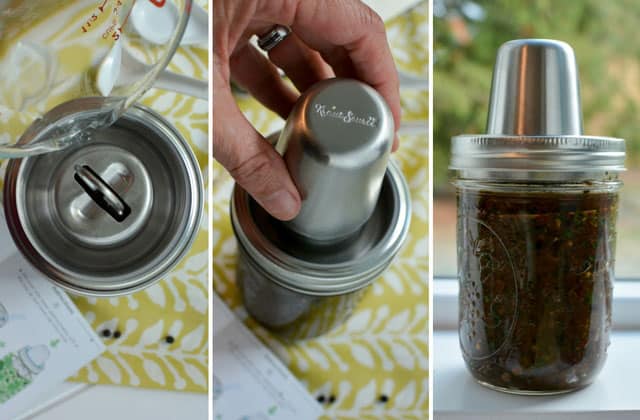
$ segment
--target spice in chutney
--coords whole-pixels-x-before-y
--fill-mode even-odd
[[[459,333],[464,359],[473,376],[482,383],[502,390],[523,393],[555,393],[573,390],[591,383],[605,362],[611,324],[611,305],[618,197],[616,192],[587,189],[568,191],[556,186],[549,192],[526,192],[529,188],[482,191],[458,187],[458,260],[460,287]]]

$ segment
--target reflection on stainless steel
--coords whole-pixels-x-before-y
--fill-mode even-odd
[[[202,212],[203,188],[198,165],[186,142],[177,131],[158,115],[143,107],[133,107],[112,126],[95,132],[92,142],[62,151],[9,162],[4,194],[5,210],[10,231],[18,247],[32,264],[59,285],[73,292],[90,295],[118,295],[133,292],[151,284],[169,271],[186,254],[198,230]],[[130,214],[121,221],[115,220],[102,204],[86,193],[76,179],[78,166],[92,168],[130,208]]]
[[[83,188],[92,200],[113,217],[116,221],[120,222],[124,221],[131,211],[130,207],[127,204],[100,175],[96,174],[88,165],[76,165],[74,178]],[[109,166],[105,172],[109,171]]]
[[[582,135],[582,116],[577,66],[572,48],[564,42],[540,39],[513,40],[502,45],[498,52],[494,69],[487,130],[487,134],[504,135]]]
[[[368,219],[374,210],[386,168],[394,135],[393,117],[383,98],[372,88],[358,81],[346,79],[331,79],[316,84],[301,96],[288,118],[276,147],[284,156],[289,171],[302,196],[302,207],[298,216],[286,224],[288,228],[310,240],[323,243],[340,241],[356,233]]]
[[[276,25],[267,32],[259,37],[257,42],[259,47],[266,52],[268,52],[275,47],[281,42],[291,33],[291,29],[285,26],[281,25]]]
[[[573,51],[569,45],[558,40],[524,39],[507,42],[499,49],[494,70],[486,134],[457,136],[452,139],[452,154],[450,168],[456,171],[461,178],[481,178],[518,181],[555,181],[578,182],[595,178],[604,178],[624,170],[625,148],[624,139],[583,135],[578,73]]]

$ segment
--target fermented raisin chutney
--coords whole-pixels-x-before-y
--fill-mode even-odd
[[[506,43],[499,49],[493,81],[487,134],[457,136],[452,139],[452,170],[457,191],[458,215],[459,338],[464,360],[472,375],[482,384],[501,391],[524,394],[547,394],[567,392],[590,384],[604,365],[609,340],[618,200],[619,173],[624,170],[624,140],[583,135],[576,64],[572,49],[565,43],[549,40],[518,40]]]

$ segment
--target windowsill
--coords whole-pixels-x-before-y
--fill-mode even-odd
[[[564,420],[639,418],[640,408],[639,380],[640,376],[640,363],[637,356],[640,352],[640,328],[633,329],[625,320],[627,314],[619,313],[623,305],[635,305],[636,314],[639,307],[633,293],[638,284],[616,285],[618,290],[614,295],[614,308],[618,305],[618,322],[614,319],[614,326],[606,364],[594,383],[585,389],[563,395],[549,396],[521,396],[505,394],[488,389],[476,383],[465,367],[459,347],[457,331],[451,322],[451,313],[457,314],[457,299],[453,300],[453,295],[457,296],[457,282],[449,280],[435,280],[434,285],[434,312],[433,357],[434,385],[433,398],[434,416],[435,420],[480,419],[514,419],[518,420],[558,418]]]
[[[598,419],[637,418],[640,411],[640,398],[638,392],[638,378],[640,378],[640,364],[637,357],[640,352],[640,332],[613,332],[611,339],[612,343],[608,352],[608,358],[604,368],[592,385],[576,392],[555,396],[519,396],[506,394],[488,389],[476,383],[466,369],[462,360],[456,331],[434,331],[434,348],[432,352],[434,360],[434,419],[448,420],[468,418],[479,419],[531,419],[560,417],[564,420],[572,419],[571,415],[580,415],[580,419]]]

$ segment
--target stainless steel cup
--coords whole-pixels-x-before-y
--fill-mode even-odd
[[[617,173],[624,169],[625,149],[624,140],[598,136],[584,135],[583,130],[578,71],[573,49],[562,41],[543,39],[520,39],[507,42],[498,49],[493,75],[486,134],[459,135],[452,138],[452,145],[450,169],[456,171],[456,177],[463,179],[490,179],[495,181],[564,182],[617,178]]]
[[[329,79],[316,84],[302,95],[289,115],[276,147],[284,156],[288,169],[302,197],[302,207],[298,216],[286,223],[287,227],[308,240],[325,244],[338,242],[355,234],[365,223],[374,211],[387,165],[394,136],[394,124],[392,115],[386,103],[376,90],[358,81],[349,79]]]
[[[159,115],[139,105],[130,109],[113,126],[96,131],[91,142],[48,154],[10,161],[7,169],[4,193],[4,204],[8,227],[18,248],[30,262],[56,284],[74,293],[95,296],[115,296],[134,292],[150,285],[167,273],[186,255],[199,229],[203,205],[203,187],[199,166],[189,146],[177,130]]]
[[[507,42],[501,46],[498,52],[494,69],[487,125],[487,134],[500,135],[582,135],[582,115],[577,65],[573,50],[566,42],[544,39],[520,39]]]

